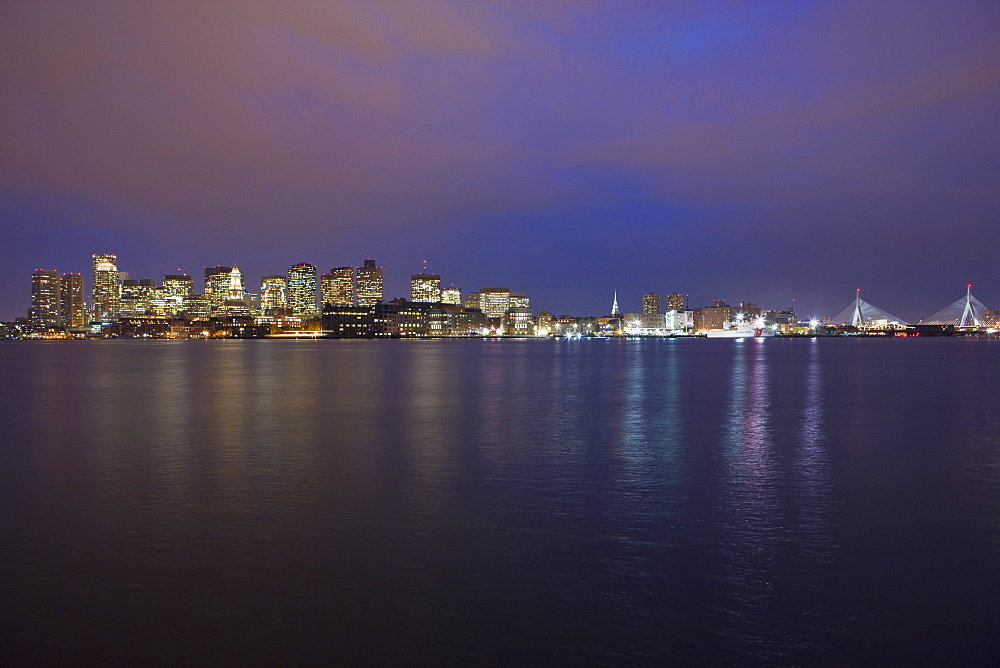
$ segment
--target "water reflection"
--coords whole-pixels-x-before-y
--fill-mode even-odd
[[[729,619],[723,633],[739,633],[743,642],[753,645],[763,643],[767,633],[765,612],[773,606],[778,595],[773,584],[782,520],[779,512],[776,488],[781,484],[775,467],[772,449],[770,389],[768,379],[767,342],[754,339],[733,342],[734,349],[725,439],[723,445],[727,465],[720,519],[725,535],[720,544],[722,588],[716,591],[721,612]],[[762,646],[758,651],[765,652],[770,649]]]

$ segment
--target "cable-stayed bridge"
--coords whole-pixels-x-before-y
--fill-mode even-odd
[[[909,324],[904,320],[860,298],[860,289],[857,289],[855,300],[844,308],[830,323],[837,325],[850,325],[862,329],[881,329],[905,327]]]
[[[960,328],[980,328],[995,325],[996,316],[990,314],[988,308],[979,300],[971,295],[971,284],[969,284],[965,295],[956,301],[921,321],[920,325],[948,325]]]

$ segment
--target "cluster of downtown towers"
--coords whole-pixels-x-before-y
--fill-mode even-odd
[[[203,293],[195,293],[193,277],[186,274],[167,274],[159,287],[150,279],[130,279],[127,273],[119,270],[116,254],[94,254],[90,306],[86,306],[84,279],[81,274],[39,269],[32,274],[31,306],[28,315],[32,327],[79,327],[91,322],[109,321],[124,317],[172,317],[181,315],[198,318],[246,316],[286,316],[304,320],[317,319],[324,307],[372,307],[383,302],[383,269],[370,259],[358,267],[338,267],[319,277],[316,265],[302,263],[292,266],[285,275],[262,276],[259,295],[246,292],[242,273],[237,266],[205,267]],[[502,317],[511,309],[530,310],[528,296],[502,288],[486,288],[463,296],[459,287],[441,288],[441,276],[424,272],[411,275],[411,302],[437,303],[481,310],[486,317]]]

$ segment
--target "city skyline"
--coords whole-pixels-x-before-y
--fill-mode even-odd
[[[157,279],[146,276],[137,280],[127,268],[118,267],[116,254],[94,253],[92,257],[93,277],[87,284],[80,273],[38,268],[31,275],[27,309],[17,316],[0,322],[12,322],[17,318],[37,319],[33,296],[37,290],[37,279],[40,274],[49,274],[58,282],[61,278],[64,291],[71,276],[80,283],[72,288],[81,302],[85,302],[88,314],[99,320],[110,308],[122,316],[130,311],[122,305],[128,285],[161,289],[164,295],[203,295],[211,314],[228,300],[246,301],[247,306],[263,311],[278,306],[288,306],[297,316],[318,317],[325,302],[334,305],[365,305],[402,299],[417,302],[443,302],[480,308],[480,293],[501,291],[507,294],[502,306],[491,308],[484,304],[482,308],[497,317],[510,306],[526,305],[509,299],[514,295],[525,296],[506,288],[481,288],[464,292],[453,285],[447,289],[441,287],[441,275],[427,273],[426,260],[418,273],[410,275],[407,292],[396,295],[384,294],[383,268],[370,258],[356,266],[334,267],[330,273],[321,275],[317,265],[301,262],[291,266],[284,275],[264,274],[257,283],[258,292],[248,289],[238,265],[205,267],[201,293],[192,275],[177,269],[178,274],[164,274],[158,286]],[[754,303],[752,296],[707,299],[701,306],[690,303],[690,294],[672,291],[621,297],[626,306],[617,313],[643,314],[690,310],[725,304],[729,301]],[[789,304],[771,304],[764,307],[773,310],[792,309],[802,319],[837,319],[827,313],[805,313],[797,310],[797,300],[793,298]],[[537,307],[532,310],[581,317],[607,317],[612,311],[580,313]],[[78,320],[81,316],[66,317],[71,307],[66,303],[60,303],[57,294],[55,312],[63,319]],[[119,292],[112,300],[107,282],[118,280]],[[435,286],[437,298],[432,298],[423,285],[428,281]],[[922,316],[914,319],[901,318],[903,322],[918,323],[932,316]],[[280,297],[267,287],[276,288],[275,279],[280,281]],[[618,305],[618,290],[612,290],[614,306]],[[303,280],[303,270],[309,283],[291,287]],[[186,287],[178,292],[176,285],[181,280]],[[450,291],[455,301],[444,297]],[[309,294],[313,295],[314,304],[309,305]],[[971,295],[972,284],[965,284]],[[854,291],[860,299],[861,288]],[[112,274],[118,279],[107,279]]]
[[[0,57],[13,65],[0,73],[8,101],[0,107],[1,166],[0,321],[24,316],[31,290],[26,278],[38,267],[92,275],[83,258],[106,249],[119,254],[134,278],[176,273],[178,266],[197,279],[206,264],[235,265],[253,281],[307,261],[321,272],[374,255],[385,268],[386,297],[409,295],[408,278],[426,257],[445,283],[484,287],[515,283],[531,295],[533,309],[601,315],[617,289],[624,311],[639,312],[642,293],[681,290],[696,304],[747,299],[816,316],[837,314],[855,288],[911,322],[952,301],[968,282],[994,307],[1000,292],[993,256],[1000,193],[1000,4],[986,2],[650,3],[544,4],[427,2],[415,13],[409,3],[258,3],[249,8],[221,3],[41,2],[0,5]]]

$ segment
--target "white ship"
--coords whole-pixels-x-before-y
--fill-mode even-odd
[[[755,321],[749,321],[725,322],[722,330],[711,330],[705,333],[707,338],[743,338],[766,337],[774,336],[774,329],[765,325],[762,319],[758,319]]]

